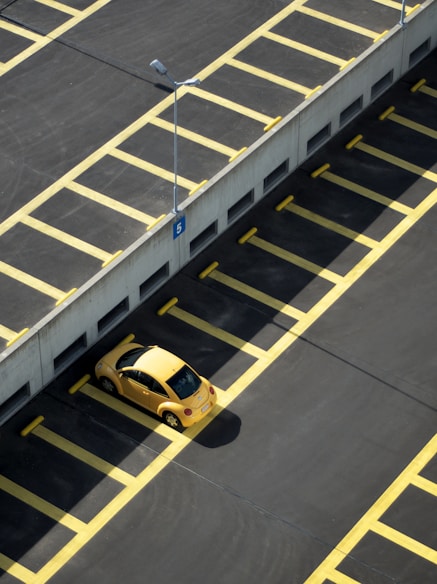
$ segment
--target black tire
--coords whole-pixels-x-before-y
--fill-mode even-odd
[[[103,390],[108,393],[112,395],[116,395],[118,393],[116,388],[114,384],[109,378],[105,377],[100,377],[99,382]]]
[[[167,425],[172,428],[180,432],[184,429],[184,428],[178,417],[172,412],[168,411],[165,411],[163,415],[163,419],[166,424]]]

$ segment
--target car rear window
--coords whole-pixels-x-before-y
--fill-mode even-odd
[[[197,391],[201,384],[201,379],[185,364],[181,369],[168,380],[167,379],[167,384],[174,390],[178,397],[182,400],[193,395]]]

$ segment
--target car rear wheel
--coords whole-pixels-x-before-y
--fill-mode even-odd
[[[103,390],[110,394],[117,394],[117,392],[116,388],[114,384],[109,378],[105,377],[101,377],[99,381],[101,386]]]
[[[183,430],[183,426],[179,419],[174,413],[167,411],[163,413],[163,419],[166,424],[172,428],[180,432],[181,431]]]

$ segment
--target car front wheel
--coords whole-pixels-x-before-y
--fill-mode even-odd
[[[183,430],[183,426],[179,419],[174,413],[167,411],[163,413],[163,419],[166,424],[172,428],[180,432]]]
[[[101,377],[99,381],[101,386],[107,393],[115,395],[117,392],[116,388],[114,384],[109,378],[105,377]]]

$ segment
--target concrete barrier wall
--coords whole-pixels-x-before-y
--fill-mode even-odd
[[[175,218],[170,214],[79,290],[0,355],[0,422],[5,420],[86,350],[179,270],[251,206],[263,197],[281,180],[307,159],[317,148],[366,107],[437,46],[437,1],[429,0],[411,14],[405,27],[396,26],[351,64],[254,144],[234,162],[227,166],[194,195],[179,206],[187,224],[185,231],[175,239],[173,234]],[[352,115],[347,119],[348,110]]]

